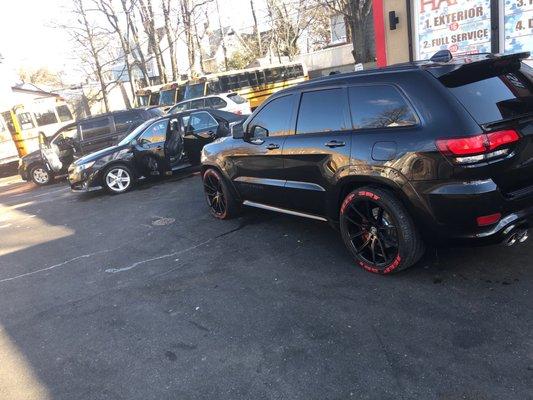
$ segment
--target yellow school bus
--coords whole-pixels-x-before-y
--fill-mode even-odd
[[[195,79],[191,79],[185,87],[184,96],[184,100],[186,100],[211,94],[230,92],[235,92],[249,101],[252,110],[256,108],[266,99],[272,94],[280,90],[308,80],[308,73],[304,64],[300,63],[289,63],[282,65],[274,65],[230,71],[208,75]]]
[[[179,80],[165,84],[160,87],[158,104],[163,107],[167,106],[171,106],[183,100],[184,93],[187,81]]]
[[[148,86],[137,90],[135,94],[135,103],[137,107],[148,106],[155,106],[159,105],[160,89],[163,85],[154,85]]]
[[[62,127],[69,123],[74,121],[74,117],[68,104],[61,97],[47,97],[32,100],[22,104],[18,104],[6,110],[0,110],[1,120],[3,127],[0,127],[2,133],[0,142],[2,158],[7,160],[9,156],[14,156],[13,145],[14,145],[19,157],[23,156],[39,149],[39,133],[42,132],[46,136],[51,136]]]

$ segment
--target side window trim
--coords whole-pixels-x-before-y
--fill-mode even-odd
[[[298,136],[313,135],[323,134],[324,132],[317,131],[317,132],[300,133],[299,135],[297,132],[297,126],[300,109],[302,100],[305,93],[335,89],[341,89],[343,92],[344,101],[343,106],[343,122],[346,127],[343,131],[349,131],[353,129],[350,107],[348,91],[348,87],[345,85],[335,85],[333,86],[327,86],[307,89],[302,91],[298,93],[298,97],[296,103],[296,109],[293,113],[294,118],[293,129],[293,134]]]
[[[348,108],[349,116],[350,120],[351,130],[356,132],[363,131],[388,130],[396,130],[417,128],[422,125],[422,120],[418,111],[409,97],[401,87],[393,83],[385,82],[371,82],[369,83],[360,83],[350,84],[346,86],[348,97]],[[407,126],[396,126],[377,128],[355,128],[353,124],[354,118],[353,120],[352,110],[349,93],[349,89],[353,87],[371,87],[374,86],[383,86],[392,87],[400,96],[405,102],[409,108],[416,120],[416,124],[411,125]]]

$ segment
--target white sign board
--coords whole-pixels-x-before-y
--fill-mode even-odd
[[[414,0],[413,3],[415,58],[419,60],[428,59],[439,50],[449,50],[453,55],[464,54],[472,54],[491,51],[491,25],[490,0]]]
[[[503,52],[508,53],[513,53],[527,51],[533,52],[533,0],[505,0],[503,9],[504,29]]]

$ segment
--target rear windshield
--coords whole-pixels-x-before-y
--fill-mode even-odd
[[[466,108],[479,124],[484,124],[533,113],[533,93],[531,77],[529,67],[523,66],[520,71],[512,72],[502,75],[495,76],[474,82],[450,88],[451,91]]]
[[[237,104],[242,104],[247,102],[247,100],[238,94],[236,93],[231,93],[233,94],[228,94],[228,96],[227,97]]]

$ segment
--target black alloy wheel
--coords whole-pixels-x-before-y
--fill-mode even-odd
[[[204,189],[209,207],[211,212],[216,218],[222,219],[226,218],[227,210],[226,198],[225,198],[221,180],[217,173],[213,170],[210,169],[205,172],[203,178]]]
[[[213,216],[218,219],[229,219],[239,214],[240,208],[226,182],[220,173],[216,169],[210,168],[203,173],[203,184],[207,202],[210,211]]]
[[[379,189],[364,189],[351,192],[345,199],[342,205],[340,215],[340,224],[341,232],[344,242],[359,265],[367,271],[380,274],[387,274],[407,268],[416,262],[423,253],[423,245],[411,219],[400,202],[392,195],[386,191]]]

